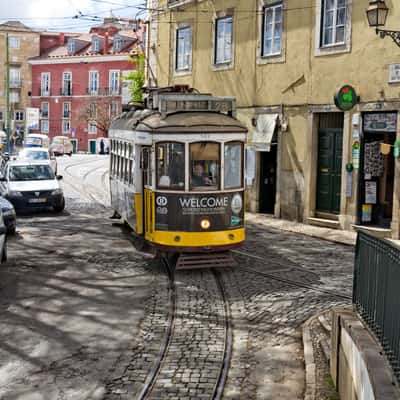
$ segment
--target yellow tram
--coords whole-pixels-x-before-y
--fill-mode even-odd
[[[235,117],[235,99],[194,93],[180,88],[167,88],[149,91],[146,108],[123,113],[112,122],[109,133],[111,144],[110,175],[111,204],[116,213],[126,222],[137,235],[163,253],[185,254],[187,258],[181,257],[181,262],[196,266],[194,261],[196,253],[199,266],[204,263],[204,253],[208,253],[206,264],[224,263],[218,255],[240,245],[245,239],[244,216],[244,149],[247,130]]]

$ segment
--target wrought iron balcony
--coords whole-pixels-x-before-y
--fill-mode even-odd
[[[99,88],[95,90],[91,89],[92,88],[87,88],[87,94],[93,96],[119,96],[121,91],[120,87],[116,89],[114,88],[102,87],[104,88]]]
[[[13,89],[17,88],[21,88],[21,80],[10,80],[9,87]]]
[[[44,97],[49,97],[51,96],[51,92],[50,89],[48,90],[39,89],[39,96]]]
[[[72,87],[68,87],[70,88],[61,88],[60,91],[60,95],[63,96],[72,96]]]

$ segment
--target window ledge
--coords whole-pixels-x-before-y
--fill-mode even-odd
[[[270,64],[279,63],[285,63],[286,61],[285,53],[283,52],[278,54],[272,55],[268,55],[264,56],[258,55],[257,58],[257,64],[260,65]]]
[[[350,45],[346,44],[341,44],[339,45],[334,45],[316,48],[315,51],[315,57],[332,55],[346,53],[350,53],[351,49]]]
[[[223,71],[230,70],[234,69],[234,66],[232,61],[229,61],[231,62],[216,64],[212,64],[212,70],[215,71]]]
[[[174,77],[178,77],[187,76],[192,74],[192,69],[190,68],[191,69],[179,70],[174,70]]]

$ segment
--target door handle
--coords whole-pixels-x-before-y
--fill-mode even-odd
[[[322,168],[321,167],[320,172],[325,173],[329,173],[330,172],[329,168]]]

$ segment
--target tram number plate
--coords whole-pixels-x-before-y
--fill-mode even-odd
[[[32,203],[44,203],[48,200],[45,198],[32,198],[34,199],[30,199],[29,202]]]

